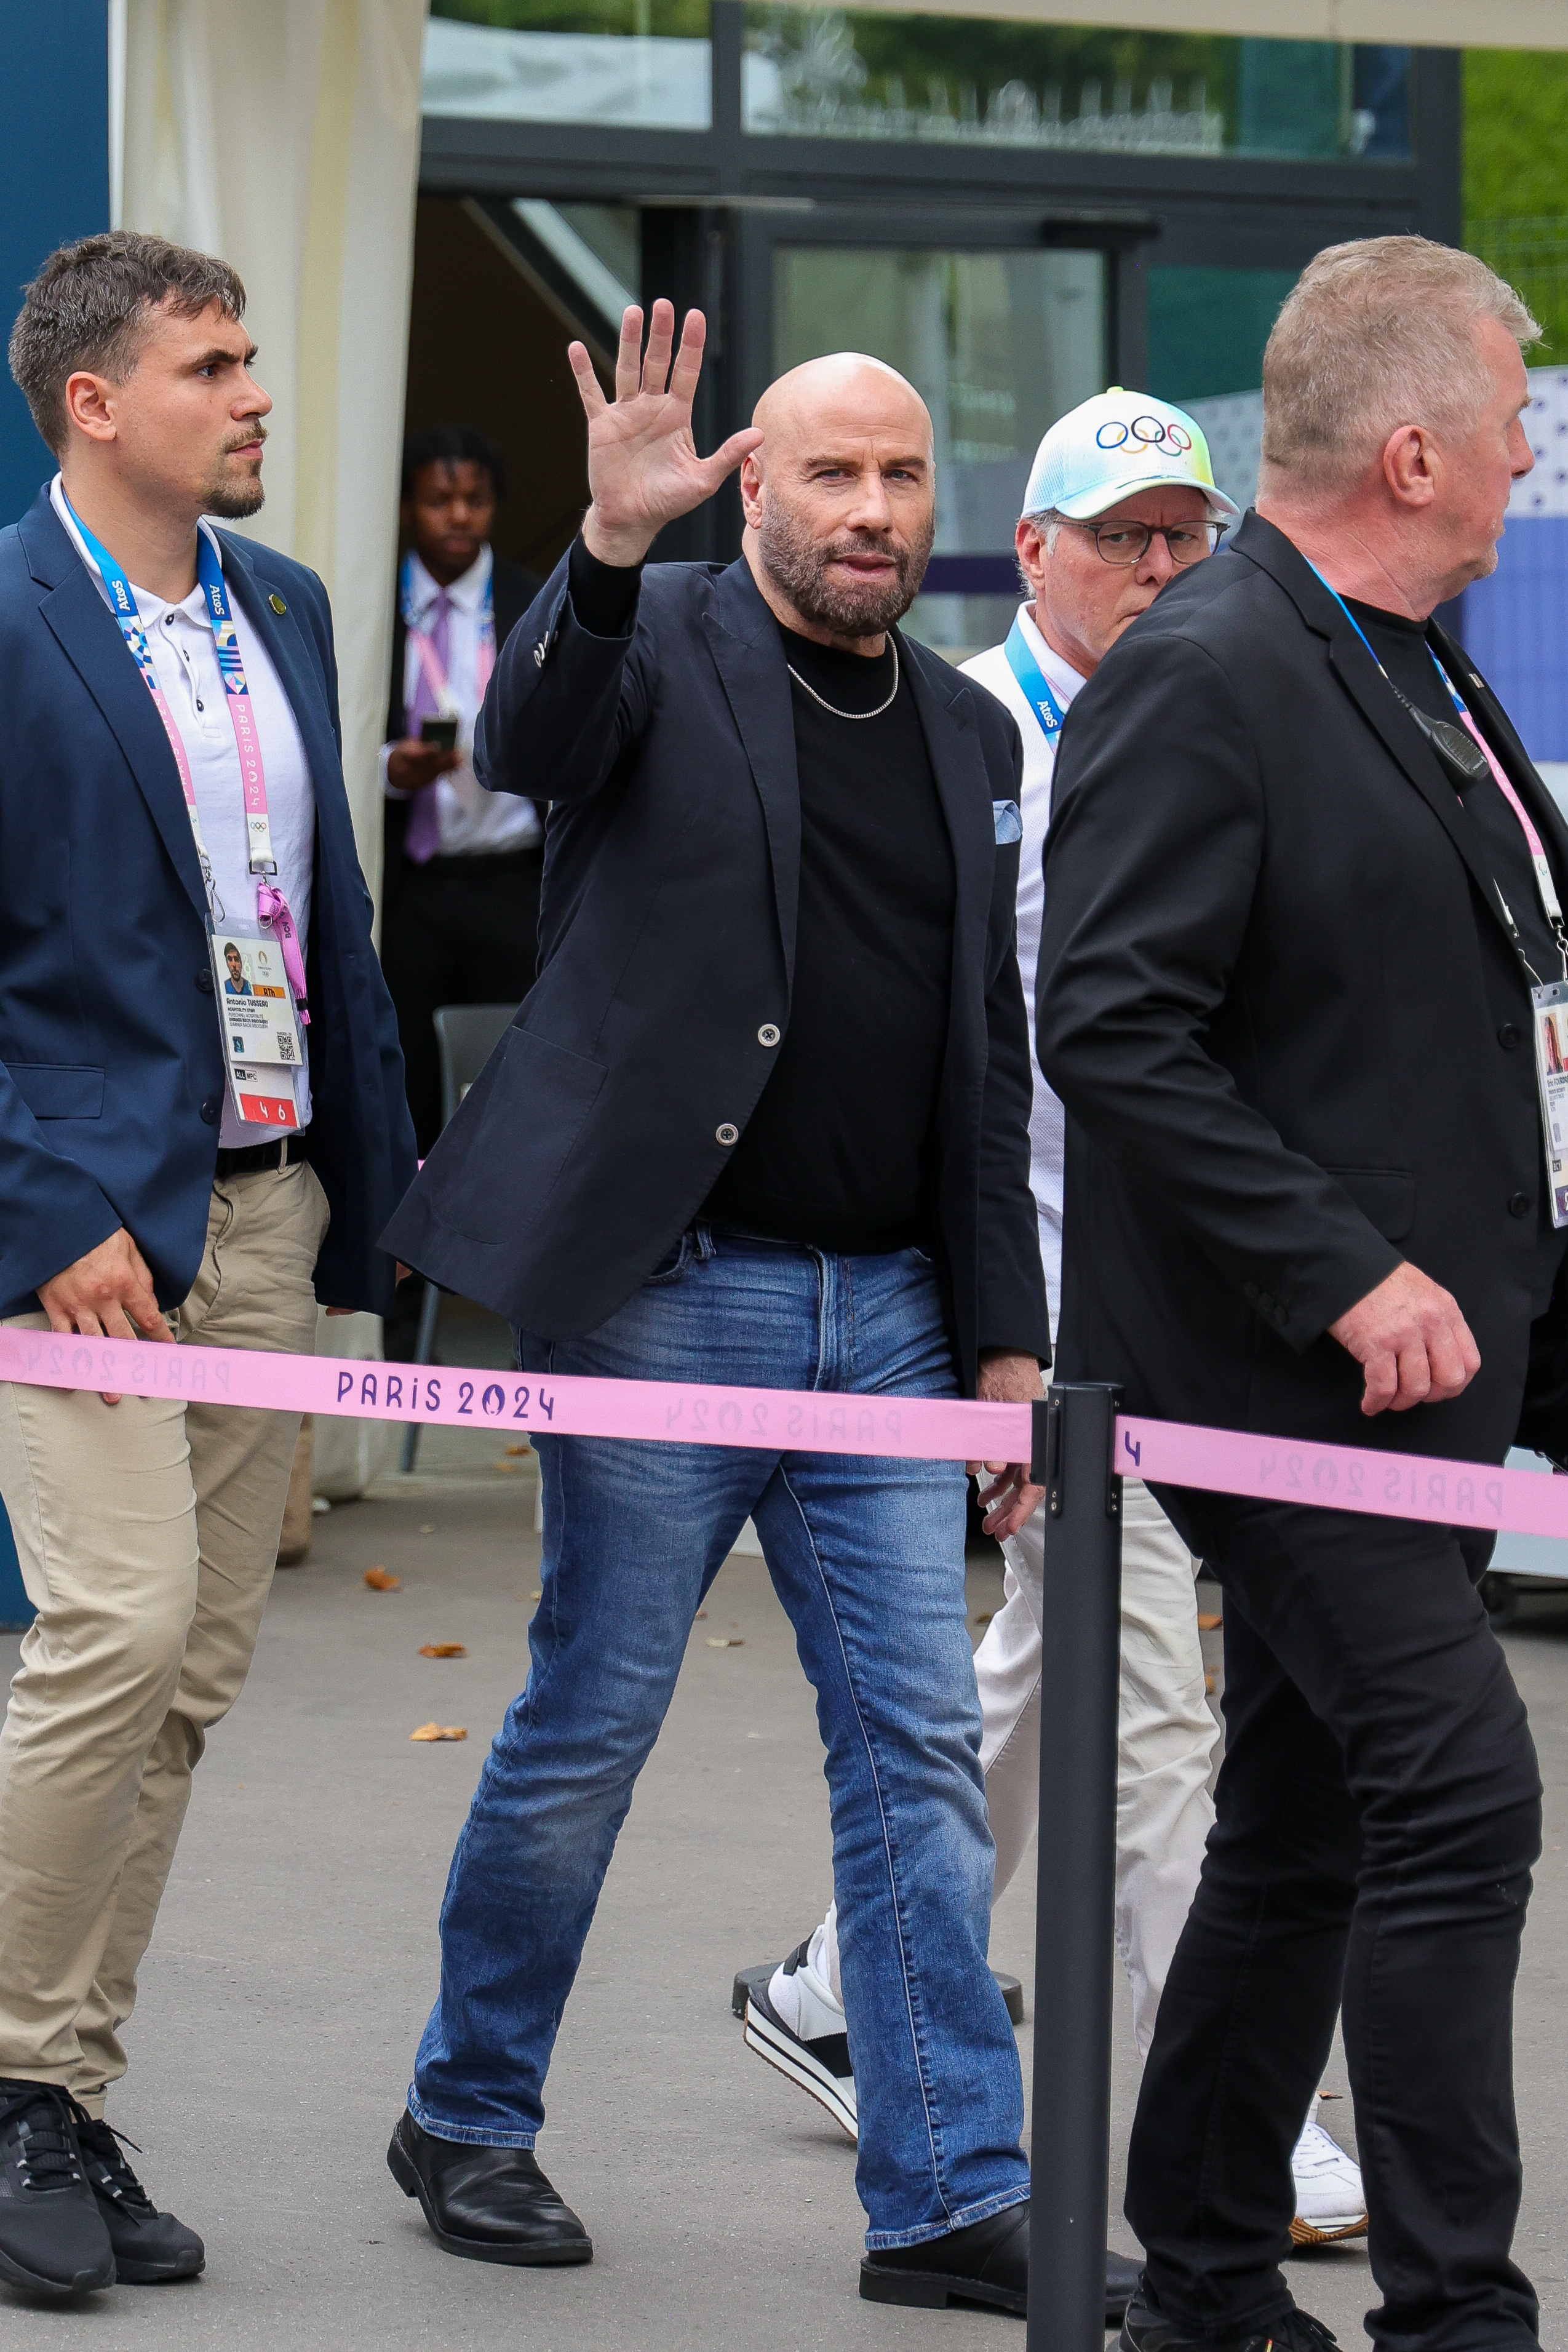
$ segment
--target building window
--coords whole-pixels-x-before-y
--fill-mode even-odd
[[[1216,395],[1256,391],[1260,387],[1262,353],[1279,310],[1296,280],[1295,270],[1214,267],[1155,267],[1147,268],[1149,391],[1179,404]]]
[[[426,115],[701,131],[711,126],[711,56],[708,0],[433,0],[423,51],[423,108]]]
[[[932,415],[936,468],[936,531],[926,586],[911,618],[915,635],[959,655],[1002,635],[1018,595],[1011,550],[1030,464],[1040,439],[1055,418],[1105,386],[1106,264],[1097,251],[786,247],[776,247],[774,260],[774,372],[853,342],[901,370],[921,393]]]
[[[1130,32],[978,19],[897,16],[776,6],[754,1],[748,8],[743,102],[744,127],[756,133],[974,142],[1022,148],[1172,154],[1407,157],[1409,51],[1343,44]]]

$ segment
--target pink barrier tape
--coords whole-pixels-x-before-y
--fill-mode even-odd
[[[1124,1475],[1207,1491],[1495,1531],[1568,1538],[1568,1480],[1496,1465],[1309,1443],[1145,1419],[1117,1418],[1114,1465]]]
[[[1029,1405],[528,1374],[451,1366],[423,1367],[189,1345],[142,1345],[14,1328],[0,1330],[0,1379],[31,1385],[465,1428],[489,1425],[498,1430],[926,1459],[1028,1459],[1031,1423]]]
[[[861,1455],[940,1460],[1028,1461],[1032,1446],[1030,1405],[499,1372],[492,1369],[419,1366],[188,1345],[152,1346],[0,1328],[0,1379],[37,1386],[434,1425]],[[1490,1465],[1310,1443],[1124,1416],[1116,1420],[1116,1471],[1155,1483],[1389,1517],[1568,1538],[1568,1481]]]

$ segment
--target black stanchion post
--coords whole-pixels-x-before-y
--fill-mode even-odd
[[[1117,1390],[1103,1384],[1061,1383],[1034,1408],[1033,1481],[1045,1486],[1044,1632],[1034,2026],[1033,2140],[1027,2352],[1103,2352],[1120,1629],[1121,1483],[1113,1465]]]

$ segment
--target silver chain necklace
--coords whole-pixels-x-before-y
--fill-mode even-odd
[[[899,682],[898,644],[895,635],[890,638],[894,659],[893,686],[884,702],[872,710],[862,713],[847,712],[838,709],[815,690],[792,665],[786,663],[789,675],[819,705],[831,715],[846,720],[858,721],[873,719],[883,714],[892,705],[897,694]]]

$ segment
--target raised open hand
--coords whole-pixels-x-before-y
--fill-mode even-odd
[[[690,421],[706,331],[702,311],[688,310],[672,367],[675,312],[669,300],[659,299],[653,307],[646,353],[642,353],[643,311],[632,306],[623,312],[612,403],[605,399],[583,344],[574,341],[567,350],[588,421],[588,470],[591,501],[582,535],[590,552],[607,563],[627,567],[641,562],[662,527],[708,499],[764,436],[756,427],[737,432],[706,460],[697,457]]]

